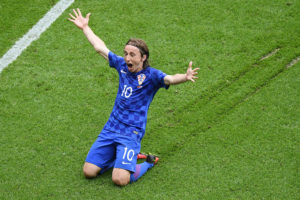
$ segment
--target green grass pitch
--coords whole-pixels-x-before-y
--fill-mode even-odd
[[[299,199],[299,148],[300,116],[300,63],[287,67],[300,53],[300,2],[296,0],[238,0],[191,0],[181,1],[171,0],[119,1],[115,0],[107,1],[90,0],[86,1],[76,1],[55,23],[24,51],[22,55],[0,74],[0,199]],[[90,26],[106,43],[109,49],[122,56],[125,42],[131,37],[143,38],[149,46],[151,65],[169,74],[184,73],[190,60],[200,69],[198,82],[172,86],[167,91],[163,89],[158,92],[150,107],[146,133],[142,143],[142,151],[156,153],[161,157],[160,162],[136,183],[123,187],[116,187],[111,180],[111,171],[94,180],[86,180],[81,171],[87,152],[106,122],[112,109],[118,85],[117,73],[108,67],[107,62],[96,54],[80,30],[67,20],[69,12],[78,6],[84,14],[91,11]],[[0,0],[0,18],[0,57],[47,12],[58,0],[27,0],[22,2],[15,0]]]

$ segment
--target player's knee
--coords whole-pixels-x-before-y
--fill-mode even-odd
[[[85,164],[83,167],[83,172],[85,177],[89,179],[94,178],[97,176],[100,170],[100,167],[99,169],[94,167],[95,166],[88,165],[90,164]]]
[[[94,178],[96,177],[98,173],[97,173],[94,171],[88,168],[83,168],[83,172],[85,177],[89,179]]]
[[[112,176],[112,180],[115,184],[120,186],[124,186],[128,184],[129,184],[130,180],[130,173],[126,170],[120,169],[116,169],[116,167],[113,171]]]
[[[112,180],[115,184],[120,186],[124,186],[128,184],[129,184],[130,180],[131,179],[127,179],[129,178],[124,176],[114,177],[113,175]]]
[[[114,168],[112,175],[112,180],[116,185],[123,186],[129,184],[130,180],[130,172],[126,170],[117,168]]]

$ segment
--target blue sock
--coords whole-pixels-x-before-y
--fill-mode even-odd
[[[132,173],[130,177],[130,183],[137,181],[138,179],[148,171],[148,169],[152,168],[154,165],[153,163],[143,162],[145,163],[138,164],[136,165],[136,169],[135,173]]]

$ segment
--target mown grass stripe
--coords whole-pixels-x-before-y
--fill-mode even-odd
[[[16,60],[18,56],[20,56],[23,51],[24,50],[34,41],[38,39],[43,32],[62,14],[74,1],[75,0],[60,0],[57,4],[50,9],[43,18],[38,21],[22,38],[18,40],[15,44],[10,50],[6,52],[0,60],[0,72],[1,74],[2,70],[15,60]]]

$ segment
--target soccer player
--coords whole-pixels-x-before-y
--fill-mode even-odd
[[[88,25],[90,14],[89,12],[84,18],[78,8],[73,10],[73,14],[70,13],[69,21],[73,22],[77,27],[81,29],[88,40],[97,52],[106,59],[111,67],[117,70],[119,77],[119,88],[112,112],[106,124],[91,148],[88,154],[83,167],[83,171],[86,178],[93,178],[111,168],[113,168],[112,177],[112,181],[117,185],[123,186],[128,184],[137,180],[158,162],[158,157],[151,155],[147,155],[139,154],[141,145],[140,144],[145,132],[148,108],[156,92],[162,87],[168,89],[169,85],[183,83],[187,81],[195,81],[198,68],[192,70],[192,62],[190,62],[186,74],[167,75],[159,70],[149,66],[149,51],[145,42],[140,39],[130,39],[126,44],[124,48],[124,57],[118,56],[109,50],[103,41],[97,36],[94,33]],[[146,158],[145,163],[137,164],[137,158]]]

